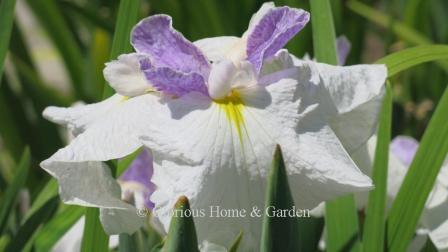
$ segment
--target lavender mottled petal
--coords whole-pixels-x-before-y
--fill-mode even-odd
[[[163,67],[167,67],[175,70],[179,72],[187,73],[196,72],[207,78],[210,71],[210,65],[206,58],[198,48],[192,43],[183,37],[184,36],[172,27],[172,22],[171,17],[164,15],[155,15],[144,19],[137,24],[132,31],[131,42],[137,52],[148,54],[150,57],[154,66],[158,68]]]
[[[143,150],[135,160],[131,164],[127,170],[120,176],[120,180],[127,182],[132,181],[143,185],[146,189],[150,190],[154,190],[154,184],[150,182],[153,172],[153,160],[151,155],[148,150]]]
[[[200,74],[196,73],[184,73],[175,71],[169,68],[157,68],[144,71],[146,77],[158,91],[179,97],[187,93],[194,91],[202,93],[208,96],[207,86],[206,85],[204,79]]]
[[[141,58],[139,62],[140,64],[140,68],[142,71],[150,69],[152,66],[150,59],[148,57],[145,57]]]
[[[409,166],[411,163],[417,150],[419,145],[418,141],[411,137],[405,136],[398,136],[393,139],[391,143],[390,148],[393,154],[399,158],[399,159],[404,165]]]
[[[345,65],[346,59],[349,53],[351,48],[351,44],[349,40],[344,36],[342,35],[343,36],[339,36],[336,40],[337,51],[338,57],[338,64],[341,66]]]
[[[304,27],[309,20],[309,13],[303,10],[286,7],[281,7],[277,8],[273,8],[267,12],[254,28],[248,37],[246,52],[249,61],[254,65],[258,73],[260,71],[263,60],[272,56],[279,50]]]

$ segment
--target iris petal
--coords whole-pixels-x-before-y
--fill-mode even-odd
[[[175,30],[172,26],[172,22],[171,17],[164,15],[155,15],[144,19],[135,26],[132,32],[131,42],[137,52],[148,54],[156,67],[166,67],[180,72],[187,73],[196,72],[207,78],[210,70],[210,66],[204,55],[202,53],[193,43],[184,38],[182,34]]]
[[[253,28],[251,32],[248,34],[246,51],[248,59],[255,67],[258,72],[261,69],[263,60],[273,56],[279,50],[306,25],[309,20],[309,13],[303,10],[286,7],[270,8]]]

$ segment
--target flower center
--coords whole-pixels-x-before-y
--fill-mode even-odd
[[[234,90],[232,90],[229,95],[221,99],[215,100],[214,101],[225,113],[227,119],[229,123],[234,125],[237,131],[240,141],[242,141],[242,128],[245,127],[244,118],[242,112],[244,108],[244,103],[240,96],[238,92]]]

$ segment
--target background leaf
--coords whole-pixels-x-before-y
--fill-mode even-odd
[[[431,191],[442,164],[448,153],[448,123],[446,123],[446,116],[448,113],[448,89],[445,89],[443,96],[438,105],[425,132],[413,161],[408,171],[401,187],[393,204],[388,217],[388,226],[387,237],[388,249],[391,251],[406,251],[408,244],[414,233],[419,219],[427,199]]]
[[[15,172],[16,172],[14,178],[12,182],[8,187],[6,191],[1,199],[0,212],[0,234],[3,234],[5,227],[7,221],[14,203],[15,203],[18,194],[20,190],[24,185],[27,178],[30,166],[31,158],[29,148],[26,148],[23,153],[19,163]]]
[[[50,251],[51,249],[61,238],[81,217],[85,212],[84,208],[77,206],[72,206],[68,205],[63,207],[63,210],[58,213],[40,230],[36,236],[35,241],[35,247],[36,251],[41,252]]]
[[[326,237],[326,245],[328,251],[356,251],[360,249],[358,235],[358,219],[357,212],[353,196],[349,195],[335,200],[326,202],[325,213]],[[337,65],[338,61],[336,50],[335,34],[330,2],[327,0],[311,1],[311,19],[313,34],[314,55],[317,61],[329,64]]]
[[[2,0],[0,3],[0,28],[1,26],[0,33],[0,84],[1,82],[2,76],[5,58],[7,53],[10,40],[13,23],[15,5],[17,0]]]
[[[116,24],[115,29],[113,41],[110,55],[110,59],[113,60],[117,58],[121,54],[131,52],[132,48],[130,42],[130,36],[132,28],[138,21],[138,12],[140,5],[140,0],[121,0]],[[103,98],[108,97],[113,94],[113,90],[108,84],[104,85]]]
[[[390,85],[389,83],[386,88],[386,92],[380,114],[375,155],[373,163],[372,179],[375,186],[375,188],[369,192],[368,203],[366,209],[366,215],[364,223],[363,240],[363,251],[380,251],[384,249],[385,239],[386,215],[385,208],[386,204],[388,172],[389,148],[389,144],[391,137],[392,102],[392,97]]]
[[[183,251],[187,252],[198,251],[198,246],[196,232],[194,224],[193,217],[188,217],[184,216],[185,211],[190,211],[189,201],[185,196],[181,196],[176,203],[174,207],[174,213],[170,225],[167,237],[164,243],[162,251],[167,252],[174,252]]]
[[[109,237],[104,231],[100,222],[99,215],[99,208],[85,208],[85,223],[82,242],[81,247],[81,251],[83,252],[98,251],[96,252],[108,251],[108,243]]]
[[[261,251],[265,252],[286,251],[299,251],[298,226],[298,222],[297,218],[275,217],[269,217],[268,215],[264,215],[263,222],[263,226],[261,240]],[[268,179],[268,183],[266,196],[265,209],[272,206],[276,209],[291,209],[294,205],[289,185],[285,166],[280,146],[277,145],[276,148],[270,173]]]
[[[424,46],[419,46],[407,49],[391,54],[390,54],[383,58],[379,59],[376,63],[381,64],[386,64],[388,71],[388,77],[391,77],[400,72],[407,69],[422,63],[433,61],[441,59],[448,59],[448,45],[426,45]]]

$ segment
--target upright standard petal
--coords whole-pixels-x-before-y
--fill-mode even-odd
[[[228,58],[231,53],[242,43],[241,38],[230,36],[223,36],[219,37],[206,38],[194,41],[194,45],[198,47],[207,58],[209,60],[214,62]]]
[[[184,36],[172,27],[172,22],[171,17],[164,15],[155,15],[144,19],[137,24],[132,31],[131,42],[137,52],[147,54],[150,56],[153,64],[157,67],[164,67],[173,69],[173,70],[185,73],[190,73],[195,72],[207,78],[210,70],[210,66],[207,60],[200,50],[192,43],[183,37]]]
[[[286,7],[280,7],[278,8],[269,9],[254,27],[248,35],[246,51],[247,53],[247,59],[254,65],[257,72],[260,71],[264,59],[266,59],[274,55],[279,50],[306,25],[309,20],[309,13],[303,10]]]
[[[135,96],[143,94],[147,91],[152,89],[151,85],[146,78],[143,71],[151,67],[151,64],[147,55],[140,54],[134,53],[129,54],[124,54],[119,56],[117,60],[112,61],[106,64],[106,66],[103,71],[104,76],[107,81],[114,90],[118,93],[124,96]]]
[[[146,77],[158,91],[160,91],[166,94],[173,95],[179,97],[190,92],[196,91],[208,96],[207,88],[204,77],[199,74],[195,72],[186,73],[173,70],[172,68],[162,67],[160,68],[154,68],[144,71]]]

